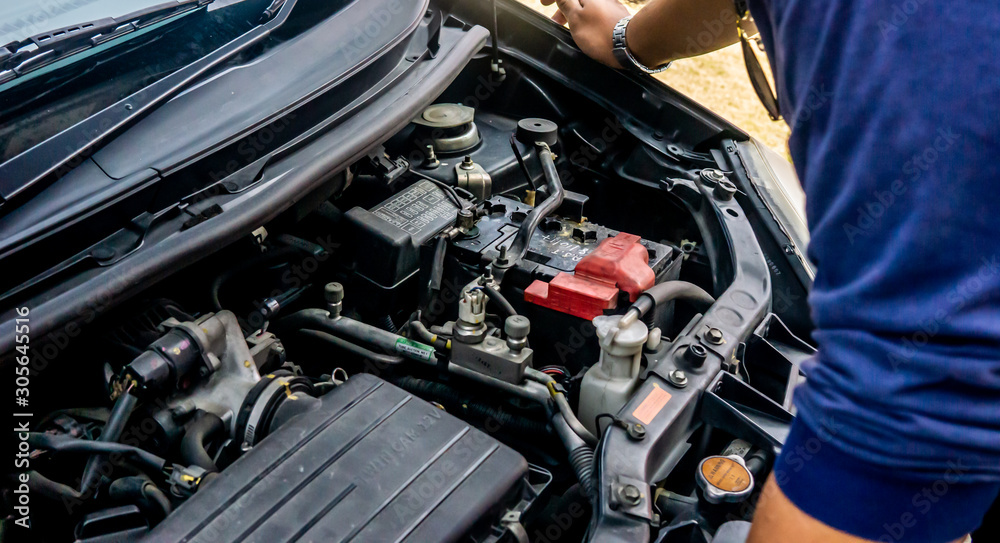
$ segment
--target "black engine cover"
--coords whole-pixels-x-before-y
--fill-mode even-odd
[[[294,418],[247,453],[199,491],[147,536],[146,541],[262,542],[273,543],[300,541],[385,541],[440,542],[455,541],[495,525],[506,506],[516,501],[529,470],[524,457],[464,422],[378,378],[365,374],[356,376],[323,397],[318,409]]]

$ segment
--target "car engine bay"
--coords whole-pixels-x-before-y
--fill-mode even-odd
[[[798,366],[812,351],[803,289],[789,276],[788,246],[771,239],[761,223],[772,219],[755,197],[735,140],[727,134],[704,140],[689,119],[678,119],[675,131],[645,130],[596,105],[587,95],[557,85],[521,57],[509,56],[501,70],[485,49],[432,104],[412,113],[413,121],[277,217],[199,261],[173,269],[128,301],[102,312],[34,383],[31,466],[34,541],[424,541],[516,542],[599,541],[708,542],[725,521],[748,520],[792,418],[791,391],[801,378]]]

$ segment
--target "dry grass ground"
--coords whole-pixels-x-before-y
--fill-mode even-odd
[[[784,121],[772,122],[752,89],[745,67],[740,46],[737,44],[712,53],[675,62],[669,70],[657,76],[671,86],[724,117],[783,155],[787,156],[787,140],[790,132]],[[543,7],[538,0],[519,0],[523,3],[551,16],[556,10],[555,6]],[[643,0],[626,4],[630,10],[635,11],[643,4]],[[766,56],[762,52],[757,56],[766,64]]]

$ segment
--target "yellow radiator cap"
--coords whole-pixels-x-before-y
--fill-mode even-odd
[[[706,500],[712,503],[730,503],[742,501],[753,491],[754,482],[752,474],[747,468],[743,458],[737,455],[728,456],[711,456],[702,460],[697,469],[696,478],[699,487],[703,490]]]

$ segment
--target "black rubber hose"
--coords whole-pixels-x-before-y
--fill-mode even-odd
[[[685,281],[674,280],[657,284],[645,291],[632,306],[640,311],[640,317],[648,313],[654,307],[675,300],[684,300],[692,303],[698,310],[706,310],[715,302],[715,298],[698,286]]]
[[[162,471],[166,463],[164,459],[137,447],[119,443],[79,439],[73,437],[31,432],[27,440],[30,446],[39,449],[52,451],[58,453],[91,455],[96,454],[119,454],[133,461],[141,467],[158,473]]]
[[[392,333],[398,333],[398,329],[389,314],[386,314],[379,318],[378,322],[378,326],[383,329]]]
[[[421,341],[434,346],[435,348],[442,349],[448,349],[448,341],[445,339],[430,332],[424,324],[418,320],[413,320],[408,325],[408,329],[411,334],[416,336]]]
[[[407,339],[369,324],[346,317],[330,318],[329,312],[319,309],[303,309],[278,320],[275,327],[281,330],[319,330],[379,348],[387,352],[394,352],[406,358],[430,364],[437,363],[433,352],[433,347],[424,345],[412,345]],[[405,347],[401,348],[402,343]]]
[[[76,501],[81,499],[85,496],[80,491],[64,484],[56,482],[35,471],[27,471],[28,481],[28,489],[33,493],[61,503],[67,503],[68,500]]]
[[[103,442],[117,442],[120,438],[131,415],[138,402],[138,398],[130,393],[130,391],[126,391],[118,397],[110,413],[109,418],[97,440]],[[100,467],[102,459],[100,455],[90,456],[85,466],[81,481],[80,492],[86,494],[100,478]]]
[[[403,357],[378,353],[344,339],[325,332],[315,330],[303,329],[298,332],[304,336],[309,337],[329,344],[364,359],[369,360],[381,365],[397,365],[404,361]]]
[[[195,465],[211,472],[219,472],[218,468],[206,447],[213,439],[226,432],[226,427],[221,418],[214,414],[201,411],[193,419],[185,425],[185,432],[180,445],[179,453],[182,460],[189,465]]]
[[[426,310],[432,305],[439,291],[440,291],[443,278],[445,258],[448,245],[448,238],[445,236],[438,236],[434,251],[428,280],[423,297],[422,309]]]
[[[158,522],[164,519],[172,510],[172,505],[167,495],[148,479],[141,476],[128,476],[116,480],[109,486],[109,497],[116,500],[124,501],[135,504],[145,513],[151,516],[154,522]]]
[[[507,253],[508,262],[512,265],[521,260],[527,252],[532,235],[544,218],[557,210],[561,205],[565,196],[565,192],[557,171],[553,155],[547,146],[539,146],[538,155],[546,181],[548,195],[543,202],[533,209],[523,221]]]
[[[594,466],[594,450],[585,443],[570,427],[561,413],[557,411],[551,419],[552,425],[562,441],[568,453],[570,463],[576,475],[587,498],[592,501],[595,496]]]
[[[516,433],[525,433],[536,436],[547,434],[548,430],[544,422],[509,413],[497,407],[473,398],[447,385],[410,376],[399,376],[392,379],[393,383],[410,393],[439,401],[449,410],[456,413],[463,412],[481,420],[495,420],[502,428],[509,429]]]
[[[506,316],[514,316],[518,314],[510,303],[499,290],[488,286],[482,288],[487,297],[501,307]]]
[[[234,275],[248,270],[260,265],[269,263],[298,253],[303,250],[292,246],[283,246],[254,256],[248,259],[242,261],[236,266],[219,274],[213,281],[210,288],[210,300],[215,311],[221,311],[223,308],[220,297],[222,285],[230,278]]]

